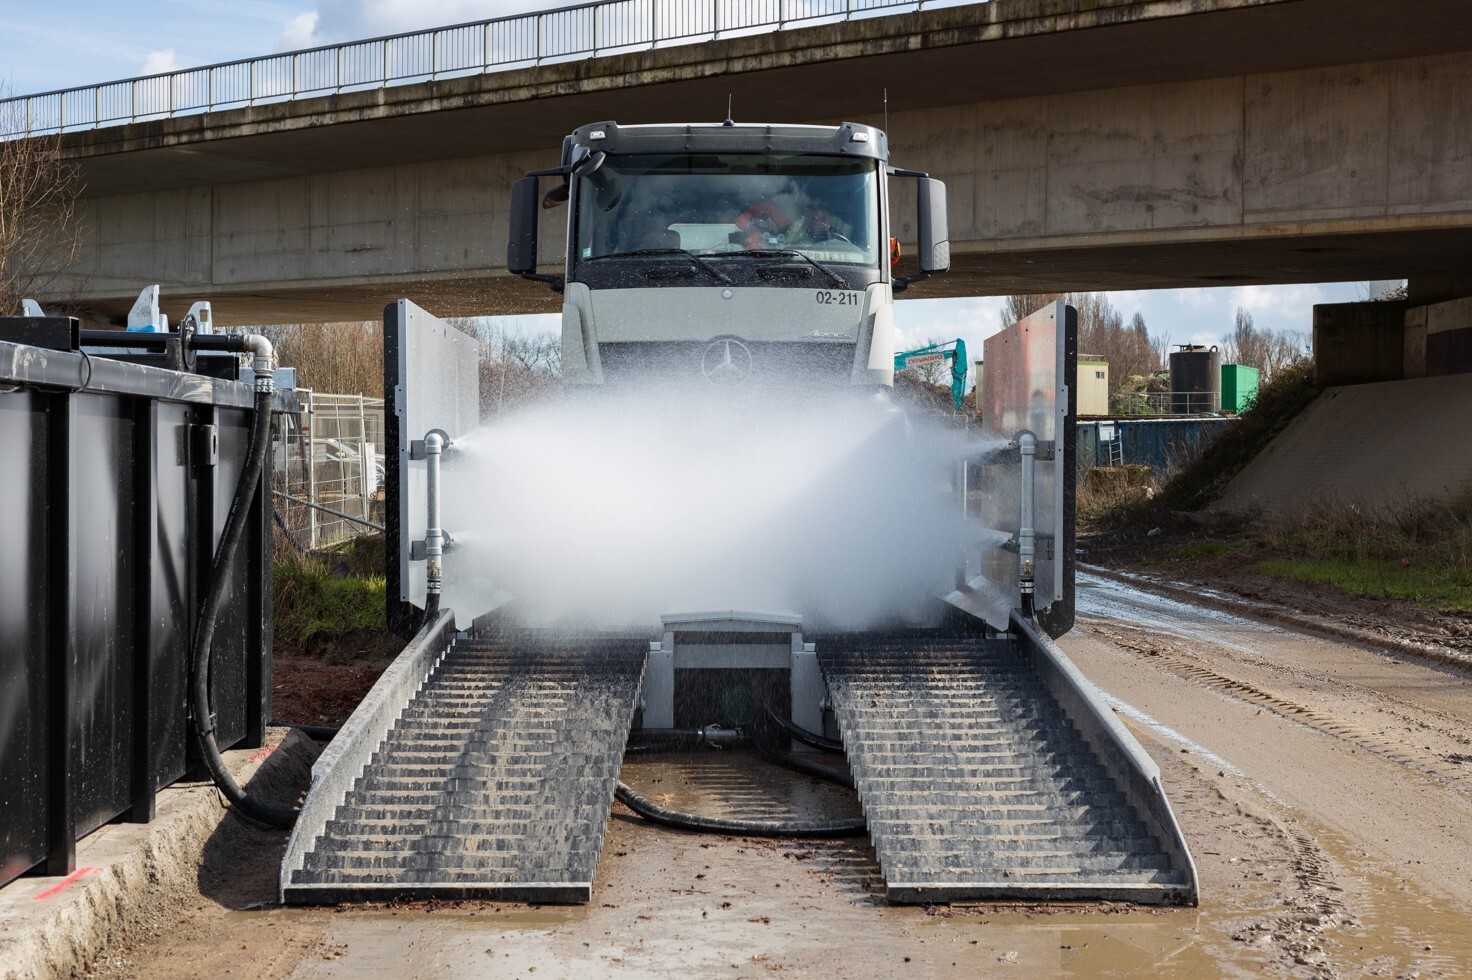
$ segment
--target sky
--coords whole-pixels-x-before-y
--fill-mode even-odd
[[[25,95],[359,39],[458,23],[564,5],[534,0],[130,0],[55,0],[45,5],[29,0],[0,0],[0,94]],[[1108,295],[1127,323],[1139,311],[1153,335],[1173,343],[1219,343],[1231,329],[1237,307],[1249,309],[1258,328],[1309,334],[1314,303],[1351,302],[1367,295],[1365,283],[1324,284],[1114,292]],[[979,352],[982,339],[1000,329],[1001,297],[952,300],[906,300],[895,305],[899,349],[913,349],[934,338],[963,339]],[[523,328],[556,330],[555,318],[517,318]]]

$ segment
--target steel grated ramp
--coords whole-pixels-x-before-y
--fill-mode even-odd
[[[294,903],[326,903],[399,897],[479,898],[564,903],[588,901],[639,687],[648,641],[562,633],[545,637],[524,631],[455,642],[404,709],[283,888],[283,898]]]
[[[891,901],[938,902],[991,898],[1060,899],[1107,898],[1159,902],[1180,900],[1195,888],[1189,874],[1177,867],[1042,680],[1009,639],[988,639],[962,631],[916,630],[901,633],[837,634],[816,637],[818,655]]]

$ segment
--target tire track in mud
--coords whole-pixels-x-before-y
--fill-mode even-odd
[[[1324,942],[1326,933],[1343,925],[1351,916],[1340,896],[1345,891],[1331,873],[1329,860],[1312,837],[1272,816],[1251,814],[1239,808],[1239,812],[1277,834],[1290,855],[1289,863],[1296,885],[1294,893],[1284,897],[1284,913],[1268,921],[1255,923],[1234,934],[1232,939],[1253,946],[1268,946],[1276,950],[1282,966],[1291,971],[1296,967],[1315,977],[1329,978],[1339,976],[1329,962],[1329,955]]]
[[[1178,674],[1191,678],[1210,688],[1261,706],[1280,716],[1355,745],[1374,755],[1415,771],[1468,795],[1472,795],[1472,767],[1466,756],[1454,755],[1449,758],[1413,747],[1396,738],[1345,722],[1336,716],[1295,701],[1187,659],[1175,653],[1169,645],[1143,638],[1137,641],[1115,630],[1093,623],[1090,628],[1119,647],[1140,654]]]

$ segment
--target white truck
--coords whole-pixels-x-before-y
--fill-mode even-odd
[[[528,174],[513,187],[507,265],[510,272],[545,283],[563,294],[562,369],[566,383],[613,384],[650,379],[725,387],[786,381],[881,386],[892,385],[894,353],[893,294],[949,266],[945,185],[925,174],[890,167],[885,133],[855,122],[834,126],[740,124],[725,123],[622,126],[612,121],[582,126],[564,139],[559,167]],[[905,277],[893,274],[899,251],[889,217],[892,177],[915,182],[918,272]],[[539,210],[567,206],[565,268],[557,275],[538,271]]]

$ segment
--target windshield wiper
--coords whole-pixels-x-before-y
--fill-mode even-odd
[[[713,253],[713,257],[725,258],[740,257],[765,258],[799,258],[821,272],[836,286],[847,286],[847,281],[835,271],[798,249],[773,249],[768,248],[729,252]]]
[[[700,269],[708,273],[723,283],[729,285],[733,284],[733,280],[727,275],[698,255],[682,248],[644,248],[598,255],[581,260],[587,262],[608,259],[639,257],[681,257],[687,259]]]

